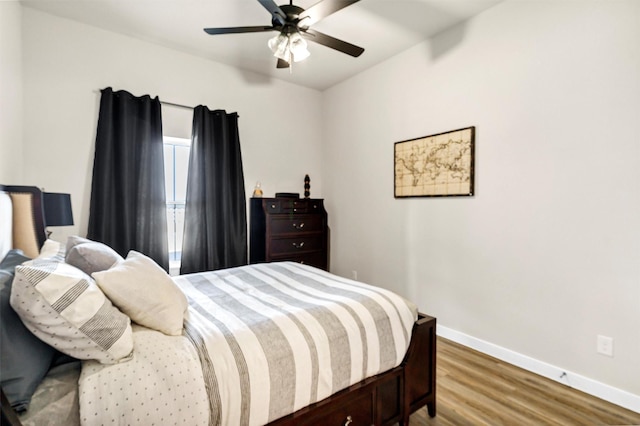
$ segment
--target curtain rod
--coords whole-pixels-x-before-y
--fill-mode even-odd
[[[193,107],[184,105],[171,102],[163,101],[161,99],[160,103],[165,105],[177,107],[187,109],[193,110],[195,108]]]
[[[171,106],[188,109],[192,110],[195,108],[190,106],[189,106],[172,102],[169,102],[160,100],[160,103],[166,105]],[[101,94],[102,90],[103,89],[93,90],[94,93]]]

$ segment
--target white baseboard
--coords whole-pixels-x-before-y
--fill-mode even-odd
[[[438,324],[437,329],[437,335],[468,347],[531,372],[550,379],[630,410],[640,413],[640,396],[619,389],[541,361],[454,330]]]

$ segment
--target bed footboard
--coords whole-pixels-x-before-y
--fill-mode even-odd
[[[430,416],[434,417],[436,413],[436,319],[419,312],[419,316],[413,328],[412,340],[403,363],[404,389],[403,424],[408,425],[410,415],[420,408],[426,405]]]

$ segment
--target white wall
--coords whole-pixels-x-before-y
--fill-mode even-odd
[[[63,240],[72,233],[86,234],[99,97],[98,89],[110,86],[117,90],[124,89],[136,95],[159,96],[160,100],[192,106],[203,104],[211,108],[239,112],[239,128],[247,194],[251,196],[256,180],[260,180],[266,196],[272,196],[276,191],[303,192],[303,176],[308,173],[312,177],[314,196],[322,196],[322,180],[320,175],[321,119],[321,93],[277,80],[269,80],[259,76],[132,38],[116,34],[24,7],[22,24],[24,101],[24,175],[26,183],[39,186],[53,192],[71,192],[76,226],[66,228],[52,228],[52,238]],[[183,136],[185,129],[174,121],[185,120],[185,114],[172,107],[163,107],[163,114],[167,116],[167,130],[173,136]],[[284,103],[288,108],[285,115],[280,108]],[[190,114],[186,114],[186,121],[190,126]]]
[[[21,8],[20,3],[13,1],[0,2],[0,184],[22,184],[22,67]]]
[[[331,214],[332,271],[349,277],[355,269],[359,279],[392,289],[416,301],[422,311],[437,316],[440,325],[640,396],[640,140],[637,129],[640,115],[640,2],[632,0],[564,2],[508,1],[325,92],[324,99],[324,191]],[[476,126],[476,195],[472,197],[393,199],[393,142],[469,126]],[[597,334],[614,337],[614,359],[596,353]]]

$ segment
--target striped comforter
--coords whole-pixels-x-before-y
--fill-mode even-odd
[[[193,419],[192,424],[226,425],[258,425],[267,423],[324,398],[365,378],[388,370],[400,364],[408,348],[413,324],[417,318],[417,309],[404,299],[386,290],[345,279],[314,268],[289,262],[248,265],[219,271],[175,277],[175,281],[187,296],[190,306],[185,321],[185,333],[192,344],[193,352],[182,349],[191,359],[196,352],[201,368],[193,383],[202,382],[208,396],[208,420]],[[155,386],[158,391],[166,380],[156,379]],[[122,369],[135,363],[124,363],[117,366]],[[151,424],[154,419],[146,418],[144,424]],[[171,381],[178,374],[172,370]],[[106,411],[119,409],[110,405]],[[137,345],[134,352],[144,351]],[[170,400],[172,392],[166,391]]]

